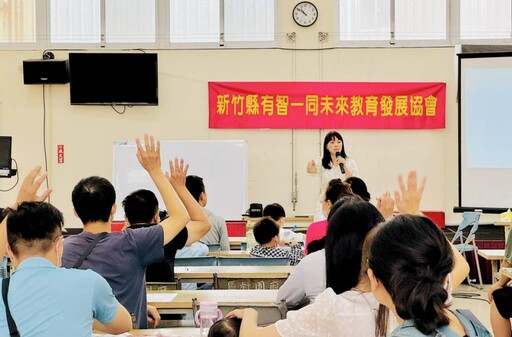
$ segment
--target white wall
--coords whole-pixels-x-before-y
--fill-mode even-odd
[[[65,213],[66,227],[81,227],[80,221],[73,215],[70,195],[73,187],[80,178],[91,175],[100,175],[110,179],[112,174],[112,145],[114,141],[132,139],[145,133],[154,134],[157,138],[173,140],[246,139],[249,145],[249,202],[280,202],[289,214],[313,213],[318,192],[318,181],[305,173],[307,161],[320,155],[321,145],[325,131],[313,130],[295,130],[295,166],[298,173],[298,204],[294,213],[291,202],[292,180],[292,130],[222,130],[208,129],[207,81],[431,81],[447,83],[446,130],[401,131],[393,130],[339,130],[345,138],[348,154],[357,161],[361,177],[366,181],[373,196],[397,187],[396,175],[415,168],[428,179],[422,209],[447,211],[447,222],[458,222],[461,216],[450,211],[457,203],[457,114],[454,48],[370,49],[293,50],[297,48],[314,49],[332,45],[333,32],[327,44],[319,44],[317,36],[319,31],[332,32],[335,28],[334,17],[321,16],[315,25],[307,29],[293,25],[290,14],[293,4],[288,1],[281,3],[282,17],[279,25],[281,46],[292,50],[174,50],[159,51],[159,87],[160,103],[158,107],[129,107],[124,115],[117,114],[110,107],[96,106],[70,106],[69,101],[69,85],[47,86],[47,140],[49,159],[50,184],[53,189],[52,202]],[[39,58],[43,51],[0,51],[0,134],[13,136],[13,157],[18,161],[22,177],[32,166],[44,163],[42,133],[43,125],[42,86],[23,85],[21,64],[24,59]],[[7,205],[14,200],[19,186],[11,192],[0,193],[0,205]],[[59,143],[65,146],[65,164],[57,164],[56,150]],[[293,31],[297,33],[297,43],[284,42],[284,33]],[[5,189],[13,184],[15,178],[0,180],[0,188]],[[336,11],[325,4],[319,7],[321,14]],[[54,51],[57,59],[67,59],[67,52]]]

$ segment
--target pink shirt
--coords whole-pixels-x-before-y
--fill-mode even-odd
[[[310,242],[313,241],[321,239],[326,235],[328,222],[327,220],[322,220],[310,224],[307,230],[306,234],[305,253],[308,254],[307,247]]]

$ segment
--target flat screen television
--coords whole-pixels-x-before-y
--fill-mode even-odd
[[[158,75],[157,54],[153,53],[69,53],[70,99],[72,105],[158,105]]]

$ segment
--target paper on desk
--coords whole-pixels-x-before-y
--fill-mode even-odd
[[[177,294],[173,293],[147,293],[147,302],[171,302],[175,298]]]

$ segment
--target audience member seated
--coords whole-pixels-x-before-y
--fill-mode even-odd
[[[226,315],[227,318],[236,317],[242,319],[241,337],[267,336],[272,337],[301,337],[346,336],[350,337],[369,336],[385,336],[386,332],[396,327],[397,323],[387,311],[379,308],[379,315],[375,316],[378,306],[376,298],[370,292],[371,285],[366,272],[368,267],[367,258],[374,237],[382,225],[377,225],[375,220],[383,218],[379,211],[371,204],[358,198],[346,197],[352,200],[333,211],[329,224],[329,231],[326,237],[327,242],[325,251],[327,288],[324,292],[317,296],[315,302],[297,311],[289,311],[286,319],[263,328],[257,328],[257,312],[253,309],[236,310]],[[396,192],[397,205],[401,213],[418,214],[424,182],[417,189],[416,172],[410,172],[406,189],[401,176],[399,178],[401,194]],[[462,255],[458,254],[452,262],[455,266],[452,279],[454,287],[458,286],[467,275],[469,268]],[[335,219],[366,217],[374,220],[365,224],[363,230],[353,223],[343,223]],[[334,222],[340,223],[339,227],[346,239],[337,241],[330,233]],[[450,277],[445,277],[442,285],[446,288],[451,288],[447,283]],[[367,237],[362,248],[360,234]],[[403,240],[395,237],[388,245]],[[349,238],[357,239],[358,244]],[[453,255],[456,250],[451,246]],[[416,235],[419,231],[410,231]]]
[[[300,243],[304,244],[305,240],[305,235],[302,233],[296,233],[292,230],[283,228],[285,221],[286,214],[284,209],[279,203],[273,203],[266,206],[263,210],[263,217],[270,217],[278,224],[279,228],[280,245],[294,245],[300,242]]]
[[[346,284],[355,284],[360,266],[354,264],[355,257],[360,251],[367,232],[384,220],[378,210],[372,205],[355,196],[346,196],[337,201],[332,208],[329,219],[328,231],[325,237],[326,247],[304,257],[278,291],[277,301],[285,300],[289,308],[308,302],[314,302],[316,297],[326,289],[327,283],[326,254],[331,254],[327,264],[330,274],[329,284],[337,294],[350,289]],[[344,273],[336,272],[336,270],[344,270]]]
[[[423,216],[407,215],[398,215],[390,220],[378,230],[372,242],[368,259],[368,274],[371,284],[372,291],[376,299],[393,313],[400,324],[389,336],[471,336],[490,337],[491,335],[484,327],[464,316],[461,312],[448,309],[447,301],[450,293],[446,290],[446,284],[457,260],[454,256],[452,247],[441,230],[429,219]]]
[[[191,175],[186,177],[186,187],[195,199],[203,208],[211,224],[211,230],[198,241],[204,244],[220,244],[220,249],[223,251],[229,251],[230,249],[227,227],[225,220],[221,217],[205,207],[207,204],[207,195],[202,177]]]
[[[61,262],[63,239],[62,233],[63,219],[62,213],[50,204],[42,202],[49,194],[49,190],[37,197],[37,190],[46,178],[46,174],[35,180],[41,168],[37,167],[30,172],[23,182],[15,206],[9,210],[8,216],[1,225],[0,243],[8,242],[7,251],[15,270],[9,279],[4,279],[4,294],[9,302],[2,300],[0,307],[0,336],[38,337],[43,336],[91,336],[93,328],[111,334],[119,334],[129,331],[132,327],[130,314],[115,298],[109,285],[101,276],[92,271],[72,270],[60,268]],[[14,325],[8,326],[7,312],[11,315]],[[6,245],[1,244],[0,253],[4,256]],[[20,334],[13,334],[16,329]]]
[[[279,236],[279,227],[277,223],[270,218],[264,218],[255,225],[253,230],[255,239],[258,244],[252,248],[250,252],[251,256],[260,257],[289,257],[291,266],[297,264],[304,255],[302,248],[298,245],[282,247],[279,245],[280,241]]]
[[[323,269],[316,272],[317,277],[322,274],[326,274],[327,283],[330,287],[321,292],[313,303],[296,311],[288,311],[287,318],[264,328],[257,328],[257,312],[253,309],[236,310],[226,315],[227,318],[236,317],[242,319],[242,328],[241,337],[263,336],[268,337],[302,337],[347,336],[351,337],[370,336],[376,336],[375,315],[379,305],[371,293],[369,283],[365,273],[366,258],[362,257],[362,250],[363,242],[368,232],[383,220],[379,211],[372,205],[359,198],[351,197],[346,197],[347,201],[336,210],[329,221],[329,230],[326,241],[331,235],[337,239],[332,241],[332,250],[329,240],[325,252],[325,260],[322,265]],[[351,218],[359,220],[356,224],[343,221]],[[330,233],[336,228],[335,233]],[[325,264],[328,266],[326,271]]]
[[[342,183],[341,179],[332,179],[328,184],[326,190],[324,199],[322,203],[322,209],[325,215],[325,218],[327,219],[331,209],[335,202],[341,198],[345,196],[353,195],[352,191],[348,183]],[[311,223],[307,230],[306,235],[305,253],[309,255],[309,244],[313,241],[322,239],[327,233],[327,228],[328,220],[327,220],[323,220]]]
[[[160,222],[160,215],[158,201],[154,193],[149,190],[142,189],[131,193],[122,202],[125,214],[126,230],[130,229],[133,230],[141,228],[147,228],[156,225]],[[174,281],[174,259],[177,251],[185,246],[188,235],[187,228],[183,228],[176,237],[164,246],[164,260],[150,264],[146,269],[146,282],[169,282]]]
[[[108,281],[116,297],[135,317],[137,328],[147,328],[147,305],[145,283],[145,270],[148,265],[164,260],[164,246],[177,236],[188,225],[188,240],[194,241],[205,234],[210,228],[208,220],[201,208],[197,211],[193,207],[196,202],[185,187],[185,181],[187,169],[182,160],[175,159],[169,163],[171,175],[165,176],[161,168],[159,141],[155,143],[153,137],[145,136],[143,145],[137,138],[137,159],[148,173],[159,190],[170,216],[158,225],[142,228],[110,233],[112,219],[116,209],[114,188],[108,180],[98,177],[83,178],[75,187],[72,194],[73,208],[85,227],[83,232],[67,238],[64,242],[63,266],[70,268],[90,269],[96,271]],[[89,255],[79,264],[80,257],[91,248]],[[149,307],[151,316],[158,317],[158,313]],[[192,233],[191,228],[195,229]]]
[[[344,182],[349,184],[353,194],[360,196],[362,199],[368,202],[371,200],[371,196],[364,181],[361,178],[353,176],[348,178],[344,180]]]

